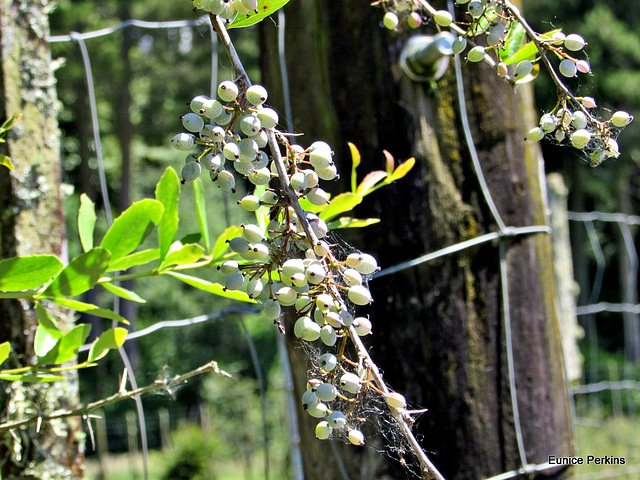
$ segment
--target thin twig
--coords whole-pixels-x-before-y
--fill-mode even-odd
[[[57,412],[49,415],[41,415],[22,420],[0,424],[0,433],[22,427],[30,424],[44,421],[48,421],[72,417],[87,417],[89,413],[113,403],[129,399],[142,394],[169,387],[174,384],[181,383],[195,376],[208,372],[214,372],[231,378],[232,376],[227,372],[219,368],[217,362],[213,361],[185,374],[176,376],[170,379],[157,380],[152,384],[128,391],[120,391],[106,398],[93,402],[87,404],[83,407],[73,410]]]

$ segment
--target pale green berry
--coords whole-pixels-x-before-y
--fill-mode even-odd
[[[308,192],[306,196],[310,203],[314,205],[320,206],[325,205],[329,203],[328,195],[326,191],[318,187],[314,187]]]
[[[322,169],[317,169],[316,172],[319,178],[326,181],[330,181],[336,179],[338,176],[337,169],[335,165],[330,165],[329,167]]]
[[[304,316],[297,319],[294,325],[294,333],[297,338],[302,338],[306,335],[316,327],[320,327],[308,316]]]
[[[240,157],[240,150],[238,144],[234,142],[229,142],[224,145],[222,153],[225,158],[229,160],[235,160]]]
[[[242,286],[244,282],[244,275],[239,272],[231,275],[227,277],[225,284],[225,290],[239,290]]]
[[[573,113],[572,111],[568,109],[562,108],[563,109],[559,109],[556,113],[556,116],[560,119],[564,126],[569,126],[571,123],[573,119]]]
[[[585,113],[581,111],[576,111],[573,115],[572,121],[572,125],[577,129],[583,129],[587,126],[588,122],[588,119]]]
[[[307,178],[303,172],[297,170],[290,178],[290,184],[294,191],[298,191],[299,192],[305,190],[307,187]]]
[[[341,429],[345,427],[347,422],[344,413],[337,411],[335,411],[328,415],[327,421],[330,426],[334,429]]]
[[[271,172],[267,167],[255,170],[249,173],[248,178],[251,183],[258,186],[262,185],[266,185],[270,182],[271,178]],[[269,192],[270,195],[265,196],[266,192],[261,195],[260,199],[262,204],[267,205],[274,205],[277,201],[278,196],[273,193],[275,192]],[[262,201],[264,196],[268,201]],[[275,196],[275,201],[272,200],[274,194]]]
[[[243,15],[248,15],[250,12],[250,10],[246,8],[246,7],[242,1],[243,0],[231,0],[231,4],[232,3],[234,8],[237,12],[238,14]]]
[[[334,304],[334,299],[328,294],[324,293],[317,296],[316,301],[316,305],[321,311],[325,312],[329,310]]]
[[[321,369],[326,372],[331,372],[336,369],[337,363],[337,359],[335,355],[329,353],[325,353],[319,357],[318,364]]]
[[[237,97],[239,92],[238,87],[234,82],[230,81],[222,81],[217,88],[217,92],[220,99],[225,102],[230,102],[234,101]]]
[[[218,175],[216,179],[217,185],[224,191],[235,192],[235,178],[233,174],[227,170],[222,170]]]
[[[310,415],[316,418],[322,418],[326,416],[328,410],[326,405],[320,402],[310,405],[306,410],[306,412]]]
[[[249,298],[254,298],[259,296],[262,292],[264,288],[264,284],[263,284],[261,279],[254,279],[247,282],[246,287],[246,292]]]
[[[508,66],[503,62],[499,62],[496,68],[497,68],[497,72],[498,76],[503,78],[508,76]]]
[[[241,254],[246,253],[249,249],[249,243],[247,239],[243,237],[236,237],[227,241],[230,249],[236,253]]]
[[[539,127],[533,127],[528,133],[526,137],[526,140],[532,141],[536,142],[542,140],[542,138],[544,138],[545,133],[543,129]]]
[[[544,132],[548,133],[552,131],[557,127],[558,123],[558,119],[554,115],[547,113],[542,116],[539,123],[541,128]]]
[[[250,159],[254,159],[258,153],[259,149],[256,141],[250,138],[243,138],[238,142],[238,146],[240,151],[240,155],[246,157]]]
[[[261,105],[267,100],[268,96],[267,90],[263,86],[259,85],[253,85],[247,89],[246,96],[247,101],[253,105],[258,106],[256,105]]]
[[[236,11],[234,7],[232,2],[228,1],[226,1],[225,3],[224,1],[224,6],[223,10],[219,13],[220,16],[225,19],[230,21],[236,15]]]
[[[342,317],[340,316],[338,312],[333,312],[331,311],[326,313],[324,317],[327,323],[332,327],[338,329],[343,327]]]
[[[294,305],[297,298],[298,294],[292,287],[284,286],[277,291],[275,295],[277,300],[281,305],[285,306],[289,306]]]
[[[394,30],[398,27],[399,21],[398,17],[395,13],[391,12],[386,12],[383,18],[383,23],[386,28],[390,30]]]
[[[324,440],[330,438],[333,428],[325,421],[321,421],[316,425],[315,430],[315,434],[317,439]]]
[[[493,25],[488,29],[487,40],[487,45],[491,46],[500,44],[505,38],[506,34],[506,25],[499,23],[494,25]]]
[[[247,176],[254,172],[254,168],[253,164],[249,158],[241,156],[235,160],[232,164],[235,171],[244,176]]]
[[[334,346],[337,340],[337,335],[333,327],[329,325],[325,325],[325,326],[321,328],[320,337],[323,343],[328,346]]]
[[[360,336],[365,336],[371,333],[372,329],[372,323],[368,318],[364,317],[357,317],[353,322],[353,326],[356,332]]]
[[[415,29],[421,26],[422,22],[422,17],[419,12],[413,11],[415,12],[411,12],[407,18],[407,23],[410,28]]]
[[[584,47],[586,43],[584,39],[580,35],[576,34],[571,34],[566,36],[564,40],[564,45],[567,50],[574,51],[579,51]]]
[[[290,280],[294,287],[303,287],[308,284],[307,278],[305,274],[299,273],[297,273],[292,276],[291,276]]]
[[[467,44],[467,40],[465,37],[459,36],[457,36],[452,45],[452,52],[455,54],[459,54],[463,52],[466,48]]]
[[[222,114],[224,110],[222,104],[218,100],[214,99],[208,99],[202,106],[200,113],[204,115],[210,119],[214,119],[218,117]]]
[[[473,48],[468,52],[467,57],[468,61],[473,62],[479,62],[483,60],[486,54],[485,48],[481,46],[477,46]]]
[[[363,254],[361,253],[353,253],[348,255],[345,262],[348,267],[353,268],[360,266],[363,260]]]
[[[224,274],[227,275],[231,275],[238,272],[239,265],[237,261],[233,260],[227,260],[217,268]]]
[[[254,167],[257,169],[261,169],[269,166],[269,156],[263,151],[259,151],[254,160],[253,159]],[[255,139],[258,137],[252,137]]]
[[[338,395],[338,391],[336,387],[332,384],[328,383],[322,383],[315,388],[315,393],[318,399],[325,402],[330,402],[334,400]]]
[[[557,142],[561,143],[565,138],[566,134],[564,130],[560,129],[559,129],[555,131],[554,136]]]
[[[298,312],[308,311],[313,304],[313,300],[308,296],[304,295],[300,295],[294,304],[294,307],[297,313]]]
[[[616,127],[620,128],[624,127],[630,123],[634,119],[631,115],[624,111],[617,111],[611,116],[610,122]]]
[[[377,263],[377,261],[371,254],[361,253],[360,263],[354,267],[358,272],[364,275],[369,275],[374,273],[380,269]]]
[[[433,14],[433,18],[435,22],[436,23],[441,26],[446,27],[447,27],[452,23],[453,19],[452,14],[447,11],[443,10],[439,10]]]
[[[469,13],[472,17],[477,18],[481,16],[484,11],[484,6],[481,1],[477,0],[472,0],[468,5],[467,9]]]
[[[200,132],[204,126],[204,121],[200,115],[193,113],[187,113],[181,117],[182,123],[185,129],[193,133]]]
[[[350,429],[348,435],[349,442],[350,441],[353,445],[362,446],[365,444],[364,436],[361,431],[353,429]]]
[[[252,260],[265,261],[269,256],[270,252],[269,248],[266,244],[262,243],[254,243],[250,245],[250,252],[252,252],[250,256]]]
[[[224,126],[225,125],[229,124],[233,118],[233,114],[229,111],[223,109],[222,113],[218,116],[214,118],[214,122],[218,125]]]
[[[195,97],[189,102],[189,105],[191,109],[194,113],[202,113],[201,111],[203,108],[204,103],[210,100],[207,96],[201,95],[199,95]]]
[[[573,132],[570,137],[570,141],[573,146],[578,149],[584,148],[589,142],[591,138],[591,135],[589,131],[585,129],[580,129]]]
[[[362,285],[362,275],[355,269],[349,268],[342,273],[343,280],[347,286]]]
[[[314,188],[318,186],[319,184],[319,178],[317,174],[314,170],[310,169],[305,169],[307,170],[303,170],[304,173],[307,178],[307,184],[308,188]]]
[[[268,320],[276,320],[280,316],[281,312],[281,308],[280,304],[276,301],[272,299],[268,299],[264,304],[263,311]]]
[[[223,12],[226,2],[223,0],[210,0],[207,6],[206,10],[214,15],[219,15]]]
[[[591,166],[596,166],[601,164],[606,158],[606,154],[604,150],[600,149],[596,149],[591,153],[590,158],[590,162]]]
[[[294,259],[290,259],[285,261],[281,268],[281,275],[284,277],[290,277],[298,273],[304,274],[305,266],[302,260],[296,258]]]
[[[390,392],[386,398],[386,402],[389,407],[397,409],[402,409],[406,408],[406,400],[404,396],[396,392]]]
[[[318,242],[313,248],[314,253],[319,257],[323,257],[327,255],[330,251],[330,247],[328,243],[324,241],[318,241]]]
[[[200,133],[201,138],[205,138],[213,143],[218,143],[224,140],[225,134],[224,130],[222,127],[215,125],[205,125]]]
[[[255,211],[261,206],[259,197],[255,195],[247,195],[237,202],[244,210],[251,211]]]
[[[332,165],[333,161],[332,155],[332,151],[330,149],[322,148],[314,148],[309,155],[309,160],[312,166],[317,170],[325,169]]]
[[[527,60],[523,60],[518,63],[516,67],[515,76],[521,78],[527,75],[531,72],[533,68],[533,64],[531,61]]]
[[[369,291],[367,288],[361,285],[355,285],[350,287],[348,291],[348,297],[350,301],[357,305],[367,305],[373,301],[373,300]]]
[[[573,60],[569,59],[565,59],[560,62],[559,66],[559,70],[562,75],[569,78],[576,76],[577,72],[577,68],[576,64]]]
[[[197,162],[193,161],[185,164],[182,168],[181,174],[182,178],[182,183],[188,182],[192,182],[200,176],[202,170],[201,165]]]
[[[303,393],[302,398],[302,405],[304,409],[306,409],[310,406],[314,405],[320,402],[320,400],[317,396],[315,392],[312,390],[307,390]]]
[[[319,264],[312,264],[307,268],[305,273],[307,281],[312,284],[318,284],[322,282],[325,278],[326,272],[323,266]]]
[[[254,136],[258,134],[263,126],[263,125],[259,117],[252,114],[243,117],[240,122],[240,128],[243,133],[248,136]]]
[[[352,314],[346,310],[341,310],[339,313],[343,325],[348,327],[354,323],[354,318]]]
[[[195,145],[195,136],[191,134],[185,133],[179,133],[172,138],[171,142],[174,148],[180,151],[187,151],[192,149]]]
[[[607,157],[611,157],[618,158],[620,154],[619,151],[618,144],[616,140],[610,137],[608,137],[605,141],[605,153]]]
[[[277,112],[270,108],[263,108],[258,111],[257,116],[261,123],[262,128],[269,129],[275,127],[278,122],[279,118]]]
[[[354,394],[358,393],[362,386],[362,381],[358,375],[351,373],[344,373],[340,379],[340,384],[341,388],[347,392]]]

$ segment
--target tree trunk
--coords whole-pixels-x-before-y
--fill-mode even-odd
[[[0,0],[0,45],[1,51],[0,86],[2,93],[0,104],[0,119],[21,113],[21,119],[9,134],[5,150],[15,164],[15,173],[0,166],[0,258],[45,253],[66,257],[66,244],[60,186],[61,180],[55,86],[47,41],[48,29],[47,11],[50,7],[46,1],[23,2],[8,0]],[[21,478],[40,479],[83,478],[81,420],[71,419],[54,425],[45,422],[39,430],[34,426],[0,436],[0,476],[5,479]],[[73,374],[68,381],[44,385],[36,385],[4,382],[0,391],[0,422],[77,406],[77,383]],[[3,300],[0,304],[0,341],[11,341],[12,355],[2,366],[16,367],[30,364],[34,358],[33,339],[37,320],[31,305],[27,302]],[[67,312],[56,310],[58,320],[62,326],[71,324],[73,319]]]
[[[306,134],[297,142],[305,146],[320,138],[332,144],[340,173],[346,178],[351,167],[346,142],[355,142],[363,156],[360,178],[368,171],[385,169],[382,148],[391,152],[399,161],[415,155],[417,164],[407,177],[367,198],[357,212],[359,217],[380,216],[380,225],[344,234],[355,247],[375,255],[383,268],[498,230],[472,167],[462,130],[453,67],[438,82],[416,83],[404,76],[398,65],[399,51],[408,35],[391,33],[379,27],[383,12],[364,3],[345,8],[342,1],[293,2],[287,6],[287,54],[295,130]],[[502,292],[499,243],[486,243],[370,282],[375,301],[369,311],[374,327],[370,350],[389,383],[419,408],[429,408],[416,426],[426,450],[446,479],[479,479],[521,467],[509,378]],[[571,425],[555,302],[550,243],[547,234],[539,233],[502,239],[505,251],[517,397],[523,446],[527,463],[545,463],[550,455],[572,455]],[[506,226],[545,225],[538,149],[522,141],[527,130],[535,122],[530,89],[521,87],[515,92],[484,64],[463,65],[465,96],[471,130],[490,193]],[[312,429],[316,422],[300,410],[301,437],[306,479],[334,479],[338,468],[329,444],[315,441]],[[347,446],[342,456],[350,478],[404,478],[406,473],[375,456]],[[292,365],[298,375],[297,392],[303,392],[307,367],[301,351],[292,343]],[[265,54],[265,85],[277,85],[279,76],[272,61],[277,56]],[[264,44],[274,49],[273,28],[264,26]],[[561,469],[544,478],[566,478],[569,474]],[[269,100],[283,112],[276,95]]]

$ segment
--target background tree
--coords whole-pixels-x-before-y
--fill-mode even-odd
[[[484,200],[465,145],[453,67],[438,82],[414,83],[397,67],[400,49],[410,33],[397,35],[380,29],[381,12],[364,4],[345,7],[339,2],[296,2],[287,7],[286,45],[295,130],[328,139],[336,152],[335,159],[345,178],[349,169],[347,140],[357,144],[367,170],[384,169],[382,149],[390,150],[397,158],[417,157],[416,171],[358,211],[359,216],[380,216],[381,223],[360,236],[349,236],[353,244],[377,257],[384,268],[499,229]],[[369,312],[375,325],[371,346],[388,382],[421,407],[430,409],[417,424],[427,451],[446,478],[476,479],[521,467],[508,379],[498,244],[485,244],[408,270],[371,281],[375,301]],[[545,463],[549,455],[571,455],[572,447],[568,401],[555,313],[549,239],[544,233],[503,239],[506,255],[515,372],[524,452],[529,463]],[[538,150],[522,141],[529,128],[537,123],[529,89],[506,85],[485,65],[463,65],[468,120],[488,186],[506,226],[544,225],[544,215]],[[319,468],[332,460],[331,451],[313,440],[313,421],[300,411],[306,478],[331,478],[334,468]],[[373,466],[351,452],[344,457],[351,479],[405,475],[384,466]],[[266,84],[275,85],[279,77],[272,54],[264,53]],[[294,347],[292,363],[298,372],[297,394],[304,388],[304,362]],[[276,44],[272,25],[265,24],[265,48],[271,53]]]
[[[0,259],[13,256],[52,253],[63,257],[67,253],[62,204],[55,82],[52,74],[49,47],[46,40],[49,30],[47,15],[50,7],[47,1],[22,2],[3,0],[0,4],[0,47],[2,51],[0,73],[0,119],[21,114],[20,120],[9,133],[5,152],[13,161],[15,172],[0,167]],[[13,436],[5,432],[0,439],[0,470],[2,478],[78,478],[82,477],[83,439],[79,418],[67,422],[45,423],[39,430],[34,426],[21,430]],[[5,421],[35,412],[74,407],[77,402],[77,383],[72,375],[69,382],[61,382],[53,386],[15,382],[4,384],[0,392],[0,417]],[[13,368],[31,364],[34,358],[33,337],[37,323],[35,312],[29,302],[4,300],[0,304],[0,340],[11,342],[12,354],[8,360]],[[58,309],[58,317],[63,328],[73,321],[69,314]]]

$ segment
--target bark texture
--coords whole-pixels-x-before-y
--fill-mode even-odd
[[[15,165],[15,173],[0,166],[0,258],[46,253],[57,255],[64,260],[67,256],[61,195],[61,179],[55,86],[47,38],[49,32],[47,14],[51,3],[45,0],[34,1],[0,0],[0,42],[1,56],[0,79],[0,118],[4,119],[16,114],[23,116],[8,136],[8,142],[3,146]],[[82,478],[82,450],[83,440],[79,420],[71,420],[66,423],[44,423],[38,432],[33,427],[0,436],[0,478],[58,479]],[[72,375],[68,382],[37,386],[13,382],[0,384],[0,422],[74,406],[77,402],[77,383]],[[31,305],[26,302],[3,300],[0,304],[0,342],[10,341],[13,355],[2,365],[7,368],[28,365],[34,358],[32,347],[37,320]],[[56,313],[61,325],[70,324],[73,318],[66,312],[59,309]]]
[[[384,268],[498,229],[472,168],[461,127],[454,73],[452,67],[438,82],[414,83],[398,67],[399,52],[410,32],[398,35],[380,28],[382,11],[368,6],[326,1],[296,2],[287,6],[287,53],[295,129],[306,134],[297,142],[305,146],[320,138],[332,144],[339,170],[345,178],[351,169],[346,141],[355,143],[363,155],[360,178],[368,171],[384,169],[383,148],[400,160],[415,156],[418,164],[407,177],[371,196],[356,211],[360,217],[380,216],[380,226],[343,234],[353,245],[376,256]],[[389,383],[419,407],[429,409],[416,426],[427,452],[447,479],[481,479],[520,467],[508,378],[498,242],[482,245],[370,282],[375,301],[369,311],[375,328],[370,349]],[[505,245],[518,407],[527,462],[545,463],[550,455],[564,456],[572,453],[571,425],[555,302],[550,240],[545,233],[503,239]],[[530,89],[520,87],[516,93],[484,64],[463,65],[466,104],[473,137],[488,186],[506,226],[545,225],[539,150],[522,141],[529,126],[535,124]],[[339,470],[330,447],[312,437],[315,420],[300,412],[306,479],[333,479]],[[405,478],[406,472],[379,457],[347,447],[342,456],[351,478]],[[292,363],[298,374],[298,394],[303,392],[306,367],[303,356],[292,341]],[[265,84],[279,81],[273,54],[265,57]],[[266,48],[275,47],[273,28],[266,24],[263,31]],[[568,471],[546,472],[546,478],[568,478]],[[324,86],[314,91],[308,84]],[[284,111],[272,94],[276,108]]]

